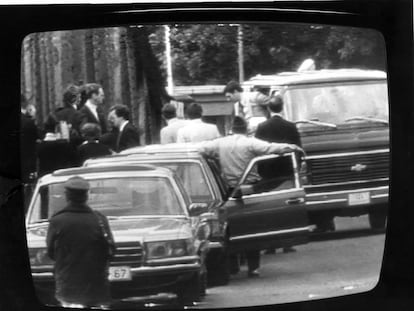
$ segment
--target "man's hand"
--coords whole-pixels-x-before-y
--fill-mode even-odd
[[[286,145],[283,149],[283,153],[296,152],[300,152],[304,154],[304,150],[298,146],[294,144],[286,144]]]

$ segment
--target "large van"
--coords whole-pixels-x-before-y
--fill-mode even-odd
[[[356,216],[368,214],[371,228],[380,229],[385,228],[388,202],[389,180],[389,121],[387,78],[385,72],[376,70],[346,69],[336,69],[334,70],[314,70],[299,72],[285,72],[273,75],[257,75],[242,84],[244,91],[258,90],[268,95],[278,93],[284,98],[284,107],[283,114],[286,119],[296,123],[301,137],[302,146],[306,152],[306,164],[302,173],[306,194],[307,208],[310,222],[315,225],[318,231],[326,231],[335,230],[334,216]]]

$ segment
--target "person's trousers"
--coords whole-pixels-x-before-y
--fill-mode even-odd
[[[259,268],[260,266],[260,250],[248,250],[250,251],[246,251],[246,257],[247,261],[248,271],[253,271]]]

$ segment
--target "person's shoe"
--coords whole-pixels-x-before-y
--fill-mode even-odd
[[[283,248],[283,253],[290,253],[298,251],[294,248],[292,247],[291,247],[287,247]]]
[[[259,277],[260,276],[260,272],[259,274],[258,270],[251,270],[253,271],[248,271],[248,277],[251,278]]]
[[[276,250],[274,249],[266,249],[264,253],[265,254],[275,254],[276,252]]]

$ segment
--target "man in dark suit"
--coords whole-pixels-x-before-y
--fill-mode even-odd
[[[34,120],[27,111],[28,103],[23,95],[21,95],[21,135],[21,151],[22,179],[24,183],[28,183],[30,179],[30,174],[36,172],[36,147],[37,139],[39,139],[39,132]]]
[[[130,113],[128,107],[124,105],[116,105],[111,108],[108,116],[108,120],[112,126],[118,129],[117,136],[115,144],[115,151],[119,152],[126,149],[140,145],[140,134],[136,127],[129,121]]]
[[[301,146],[300,136],[295,124],[284,119],[281,114],[283,107],[283,98],[279,95],[275,95],[270,98],[267,108],[270,114],[270,118],[264,122],[259,124],[255,135],[257,138],[271,142],[294,144],[298,146]],[[267,166],[259,167],[259,173],[267,175],[273,172],[280,172],[283,168],[283,162],[280,163],[282,164],[277,167],[271,166],[272,167]],[[293,252],[296,250],[290,247],[284,247],[283,252]],[[275,249],[269,249],[265,252],[269,254],[275,253]]]
[[[81,115],[81,126],[86,123],[95,123],[99,125],[103,134],[107,132],[106,120],[102,108],[103,103],[104,99],[104,92],[102,86],[98,84],[94,83],[89,83],[84,86],[84,90],[86,98],[86,101],[82,108],[79,111]]]
[[[301,146],[300,136],[297,129],[295,124],[291,122],[286,120],[282,117],[281,113],[283,109],[283,98],[279,95],[274,95],[269,101],[268,105],[268,109],[270,114],[270,118],[264,122],[259,124],[255,135],[257,138],[265,140],[271,142],[286,143],[295,144]]]

